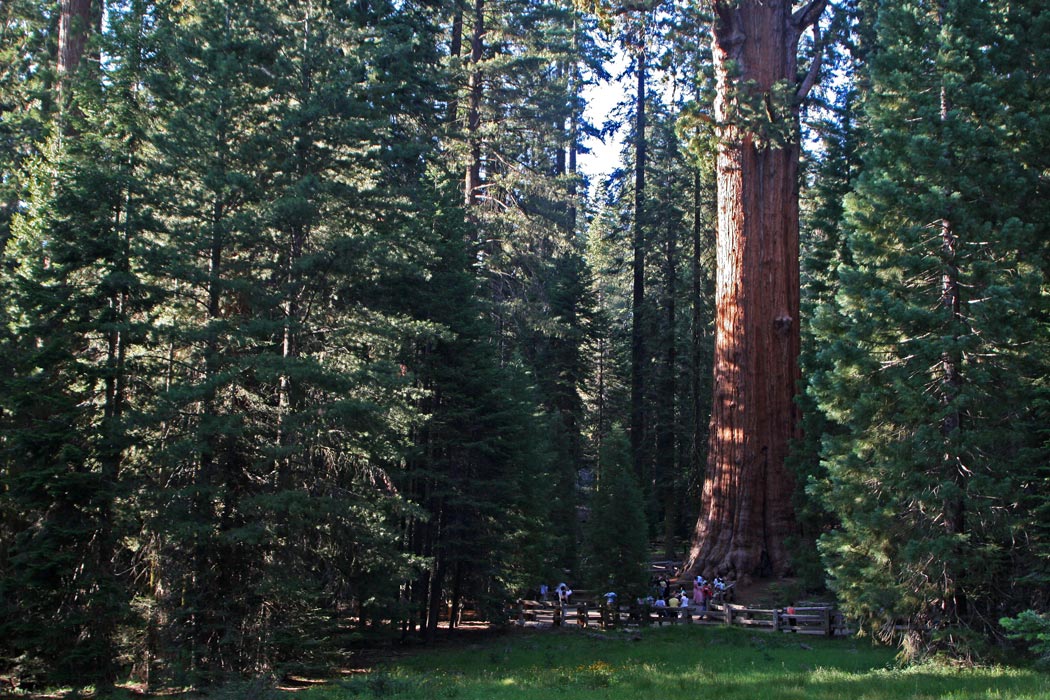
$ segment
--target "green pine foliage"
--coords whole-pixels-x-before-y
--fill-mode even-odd
[[[421,334],[402,350],[404,363],[419,390],[418,408],[428,419],[414,431],[415,449],[400,480],[401,491],[423,508],[408,521],[407,547],[424,565],[424,576],[404,583],[412,598],[411,622],[427,637],[433,637],[447,596],[455,608],[469,599],[494,620],[502,617],[505,599],[530,585],[551,566],[552,553],[566,547],[569,538],[551,527],[552,511],[567,494],[556,494],[548,427],[531,379],[519,362],[500,365],[491,326],[465,238],[462,207],[456,203],[457,192],[446,184],[432,187],[424,201],[434,212],[425,240],[429,253],[425,269],[428,295],[406,297],[405,313],[427,325]],[[423,284],[421,278],[405,284]]]
[[[51,91],[52,75],[48,68],[48,52],[53,41],[53,23],[42,4],[25,0],[16,0],[5,5],[0,24],[0,148],[0,253],[4,250],[9,239],[12,220],[27,200],[27,164],[29,159],[40,154],[40,148],[46,141],[51,113],[54,107]]]
[[[816,486],[841,525],[820,541],[831,583],[847,611],[880,637],[901,640],[906,656],[920,656],[938,650],[964,655],[974,653],[969,630],[987,631],[996,610],[1020,604],[1033,593],[1018,582],[1034,554],[1016,536],[1030,527],[1031,512],[1018,507],[1018,489],[1040,460],[1034,443],[1036,380],[1045,370],[1044,358],[1027,351],[1038,346],[1045,330],[1038,323],[1041,269],[1024,259],[1045,226],[1024,203],[1040,186],[1021,158],[998,146],[1015,134],[1017,112],[1030,107],[1026,92],[1013,89],[1014,73],[1027,67],[1003,64],[990,45],[1010,42],[1014,26],[1004,4],[960,2],[934,8],[918,2],[878,8],[878,46],[870,60],[871,93],[865,104],[869,146],[863,154],[864,170],[848,203],[848,257],[841,265],[835,306],[821,309],[814,327],[820,347],[812,392],[834,427],[825,433],[822,457],[828,476]]]
[[[801,260],[802,350],[800,361],[803,377],[817,376],[831,368],[820,364],[832,357],[822,351],[822,342],[813,332],[812,321],[819,310],[833,303],[838,287],[837,269],[850,260],[844,229],[844,207],[860,168],[857,152],[860,141],[858,68],[861,64],[854,36],[859,32],[856,10],[847,6],[837,8],[825,60],[826,68],[838,78],[816,88],[817,95],[803,115],[803,127],[820,145],[804,155],[801,200]],[[823,437],[839,430],[835,424],[828,421],[817,401],[804,392],[798,398],[802,415],[802,436],[793,447],[790,460],[798,481],[793,497],[801,534],[792,542],[794,570],[809,590],[819,590],[825,588],[825,574],[815,541],[834,524],[835,519],[822,499],[806,491],[807,482],[824,478],[825,474],[819,457]]]
[[[711,369],[714,197],[708,9],[701,4],[591,5],[602,17],[554,0],[400,1],[110,0],[57,104],[58,3],[11,0],[0,8],[0,374],[0,675],[34,691],[56,684],[106,697],[125,678],[155,689],[208,686],[241,676],[325,675],[361,643],[454,633],[464,607],[493,622],[504,619],[507,601],[554,579],[642,594],[651,534],[673,554],[694,520],[704,460]],[[824,570],[810,557],[810,579],[824,575],[865,629],[888,637],[903,623],[908,652],[972,652],[974,634],[1006,635],[994,620],[1030,609],[1044,614],[1050,565],[1046,357],[1048,100],[1045,3],[843,1],[831,27],[840,72],[817,111],[823,143],[806,172],[805,271],[809,345],[806,441],[798,450],[799,479],[811,478],[804,532],[820,539]],[[588,202],[577,161],[593,128],[583,116],[585,85],[604,79],[612,44],[633,52],[646,41],[646,186],[635,202],[634,86],[603,129],[629,125],[621,166]],[[634,309],[631,261],[635,232],[646,256],[645,299]],[[631,455],[631,372],[642,376],[643,430]],[[643,366],[632,368],[632,325],[644,330]],[[476,166],[478,189],[464,197],[464,177]]]
[[[588,584],[596,589],[615,591],[627,600],[644,595],[648,585],[648,570],[646,565],[648,542],[643,493],[639,487],[631,465],[629,443],[622,428],[615,426],[604,441],[598,464],[599,473],[590,504],[590,515],[586,530],[586,545],[587,559],[584,569]]]
[[[20,612],[5,631],[20,662],[32,669],[46,668],[50,679],[107,691],[117,678],[118,638],[122,626],[131,623],[129,578],[130,556],[119,544],[135,528],[133,503],[136,422],[133,409],[140,399],[138,379],[153,368],[147,354],[149,320],[160,297],[149,281],[152,220],[149,213],[152,191],[143,178],[139,146],[138,95],[133,87],[142,77],[135,44],[127,44],[127,61],[110,65],[105,84],[85,78],[69,84],[77,109],[68,115],[67,130],[28,171],[31,184],[27,210],[15,218],[10,248],[11,323],[4,350],[17,358],[3,392],[9,402],[4,421],[4,488],[15,504],[18,520],[5,560],[7,597]]]
[[[582,391],[589,365],[580,350],[590,322],[593,302],[587,297],[587,269],[582,252],[582,178],[574,168],[584,134],[593,131],[583,118],[581,92],[584,81],[602,73],[601,54],[591,35],[592,21],[564,2],[501,0],[475,3],[461,13],[463,38],[460,55],[449,56],[458,110],[451,120],[449,145],[460,177],[473,166],[475,146],[482,180],[466,213],[472,227],[465,234],[474,246],[477,272],[492,303],[485,311],[491,316],[501,365],[520,363],[534,384],[553,436],[547,443],[555,453],[552,491],[557,501],[547,527],[565,536],[562,546],[550,552],[554,570],[576,566],[576,475],[586,463]],[[481,11],[484,32],[478,33],[476,14]],[[472,60],[475,40],[480,59]],[[477,125],[470,118],[477,103]]]
[[[1040,615],[1031,610],[1027,610],[1012,618],[1002,618],[999,623],[1008,631],[1008,638],[1025,642],[1033,653],[1040,654],[1044,665],[1050,660],[1050,620],[1044,615]]]

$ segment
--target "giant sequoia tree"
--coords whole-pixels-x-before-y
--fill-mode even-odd
[[[738,576],[784,572],[790,567],[783,539],[795,530],[791,496],[792,477],[784,464],[798,421],[794,400],[798,378],[799,331],[798,168],[798,106],[816,80],[821,61],[816,57],[802,77],[799,72],[799,43],[807,28],[815,27],[827,0],[811,0],[793,12],[793,3],[781,0],[774,2],[714,2],[714,56],[718,89],[714,110],[719,142],[717,160],[718,214],[717,227],[716,338],[713,399],[706,481],[688,566],[691,571],[731,573]]]

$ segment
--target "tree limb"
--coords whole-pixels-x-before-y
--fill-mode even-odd
[[[792,22],[795,27],[798,34],[801,35],[809,26],[814,25],[822,14],[827,4],[827,0],[810,0],[807,4],[792,14]]]
[[[818,24],[812,24],[813,30],[815,47],[816,53],[807,73],[796,93],[796,98],[800,101],[805,98],[816,84],[823,61],[824,49],[822,37]]]

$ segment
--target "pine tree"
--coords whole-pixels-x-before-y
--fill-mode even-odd
[[[471,225],[466,234],[476,247],[479,273],[487,284],[501,363],[522,362],[536,382],[543,409],[550,414],[556,437],[559,493],[573,495],[577,471],[583,463],[581,388],[585,366],[580,350],[589,313],[585,290],[578,216],[579,175],[575,172],[575,157],[588,126],[582,120],[580,94],[582,81],[588,72],[601,73],[599,55],[589,38],[588,28],[593,22],[570,7],[544,0],[511,0],[479,2],[463,14],[463,44],[469,36],[469,57],[463,56],[462,92],[455,102],[461,120],[452,124],[448,148],[459,152],[465,179],[466,214]],[[575,506],[567,503],[556,510],[556,531],[575,531]],[[559,567],[573,567],[575,536],[558,553]]]
[[[636,597],[645,594],[648,581],[648,539],[643,494],[632,472],[629,443],[623,429],[615,426],[604,441],[598,465],[599,473],[595,490],[590,503],[590,518],[587,525],[587,563],[585,570],[590,585],[598,589],[615,591],[624,596]]]
[[[835,312],[821,315],[817,336],[827,346],[817,360],[829,369],[815,383],[815,394],[835,428],[824,437],[826,501],[842,525],[821,542],[832,583],[847,611],[885,638],[897,638],[894,625],[904,622],[903,652],[911,657],[942,648],[958,655],[975,652],[965,630],[986,630],[994,607],[1015,604],[1022,593],[1015,585],[1018,561],[1031,556],[1010,534],[1026,526],[1027,514],[1016,508],[1018,485],[1032,472],[1035,382],[1042,360],[1022,349],[1038,343],[1041,269],[1022,260],[1046,222],[1032,218],[1023,201],[1040,187],[1020,159],[1004,147],[1019,126],[1014,114],[1029,109],[1028,77],[1018,82],[1016,70],[1027,70],[985,47],[999,41],[1011,46],[1016,27],[1006,4],[963,2],[880,6],[876,18],[879,42],[870,64],[871,92],[864,106],[873,145],[862,154],[865,169],[848,204],[848,258],[842,268]]]
[[[430,195],[435,217],[426,239],[430,252],[426,273],[431,294],[407,296],[405,311],[432,329],[406,348],[405,362],[422,390],[418,409],[429,418],[417,431],[418,453],[409,461],[401,487],[423,510],[408,522],[407,543],[413,555],[430,560],[422,576],[412,582],[415,621],[425,638],[433,639],[447,598],[455,612],[464,599],[471,599],[489,614],[500,617],[505,596],[530,584],[545,573],[542,569],[552,550],[564,549],[570,540],[552,526],[551,513],[563,498],[574,504],[574,495],[556,493],[545,423],[535,416],[538,400],[520,363],[500,365],[485,307],[466,242],[462,208],[455,206],[451,188],[436,188]],[[457,626],[453,615],[449,628]]]
[[[46,68],[49,62],[48,49],[49,21],[39,3],[20,0],[5,4],[5,15],[0,26],[0,105],[0,255],[4,252],[9,238],[12,218],[20,209],[20,202],[27,201],[25,165],[30,158],[40,155],[40,150],[47,140],[49,118],[54,103],[51,96],[51,74]]]
[[[171,664],[169,672],[200,682],[258,667],[287,670],[289,663],[321,663],[336,646],[342,610],[353,609],[364,626],[373,617],[368,602],[388,611],[396,608],[399,590],[389,582],[407,575],[408,557],[398,550],[396,520],[404,516],[405,502],[392,486],[417,419],[411,408],[412,390],[396,359],[405,340],[416,332],[401,312],[391,284],[424,257],[413,227],[421,226],[412,204],[431,127],[426,74],[436,61],[429,12],[411,5],[346,6],[340,3],[246,4],[200,1],[157,16],[158,72],[152,85],[164,119],[156,140],[160,177],[169,194],[162,211],[171,233],[165,282],[174,294],[162,331],[169,363],[151,419],[158,428],[156,516],[149,524],[158,543],[153,566],[165,573],[155,601],[167,621],[156,651]],[[304,641],[315,653],[301,655]]]
[[[816,87],[814,99],[803,109],[803,125],[818,143],[817,147],[804,151],[801,199],[801,287],[802,337],[800,363],[804,382],[824,369],[822,363],[830,359],[814,336],[812,325],[814,314],[833,300],[838,288],[836,270],[849,259],[843,227],[845,199],[852,189],[860,168],[857,152],[860,139],[860,97],[864,46],[857,7],[838,5],[825,37],[827,41],[825,65],[838,78]],[[795,572],[809,589],[822,589],[825,585],[825,576],[816,545],[817,538],[834,524],[834,518],[819,498],[807,490],[809,482],[824,475],[819,461],[822,436],[835,430],[811,396],[804,391],[797,399],[802,409],[802,436],[793,446],[789,462],[797,478],[793,496],[799,527],[798,537],[789,541]]]
[[[125,16],[114,11],[104,81],[88,74],[66,75],[62,89],[71,108],[63,117],[64,135],[37,164],[29,210],[16,219],[11,253],[16,263],[11,278],[14,332],[5,349],[21,358],[4,388],[11,410],[5,425],[5,484],[22,522],[5,563],[4,585],[22,613],[6,632],[27,663],[41,662],[48,679],[81,687],[93,684],[100,695],[109,695],[117,678],[120,625],[131,621],[129,566],[131,555],[121,543],[136,527],[128,507],[133,488],[135,422],[130,409],[138,401],[138,379],[148,374],[148,324],[159,297],[148,281],[155,224],[149,213],[153,192],[145,180],[141,154],[141,113],[142,47],[135,32],[121,33],[127,24],[142,25],[142,8],[136,5]]]

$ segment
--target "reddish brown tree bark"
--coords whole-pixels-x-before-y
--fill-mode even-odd
[[[687,568],[694,573],[740,577],[783,575],[791,569],[784,541],[796,528],[792,504],[793,476],[785,466],[790,441],[796,436],[799,422],[794,398],[799,377],[799,355],[798,105],[817,77],[819,59],[804,79],[797,78],[799,38],[821,15],[827,0],[812,0],[794,12],[789,0],[727,0],[714,2],[713,48],[718,86],[715,108],[719,140],[717,160],[717,245],[716,322],[713,399],[707,468],[701,506]]]
[[[76,71],[83,57],[89,35],[101,18],[101,12],[93,6],[97,0],[60,0],[57,67],[58,79],[59,104],[62,104],[63,92],[71,74]]]

